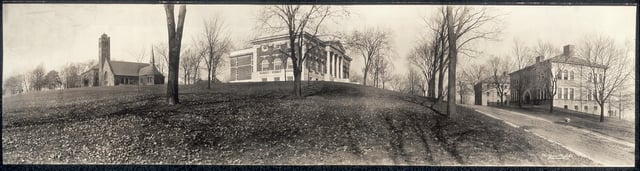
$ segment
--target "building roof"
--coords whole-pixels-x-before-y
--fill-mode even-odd
[[[576,65],[588,66],[589,67],[608,68],[604,65],[600,64],[594,64],[590,63],[584,59],[582,58],[570,56],[564,55],[566,54],[561,54],[543,61],[534,63],[534,64],[527,66],[523,68],[510,73],[509,74],[509,75],[522,71],[539,64],[546,61],[569,64]]]
[[[484,83],[494,83],[494,76],[491,76],[481,81],[479,84]],[[504,76],[504,75],[502,76],[498,76],[499,79],[502,80],[503,83],[508,84],[509,84],[509,76]]]
[[[150,64],[144,63],[131,62],[119,61],[109,61],[110,65],[114,75],[133,76],[139,76],[139,73],[141,69],[147,66],[150,66]]]
[[[559,55],[552,58],[546,60],[550,60],[551,62],[555,62],[562,63],[578,65],[589,66],[597,67],[602,68],[606,68],[606,66],[599,64],[592,64],[587,61],[584,59],[576,57],[573,57],[567,56],[563,54],[564,55]]]
[[[142,68],[141,68],[139,72],[139,75],[162,75],[162,73],[161,73],[154,67],[150,65],[147,66]]]

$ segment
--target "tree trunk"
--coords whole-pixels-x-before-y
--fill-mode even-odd
[[[169,72],[167,90],[167,102],[172,105],[179,103],[178,78],[180,51],[181,42],[184,20],[186,13],[186,7],[183,5],[180,7],[179,12],[177,28],[174,19],[174,11],[173,4],[166,4],[165,9],[167,20],[168,33],[169,49]]]
[[[211,74],[212,71],[210,66],[208,69],[208,82],[207,89],[211,89],[211,82],[212,76],[211,78],[212,72]]]
[[[604,110],[603,106],[604,108],[604,103],[600,104],[599,103],[600,109],[600,120],[598,121],[603,122],[604,122]]]
[[[367,84],[367,77],[368,74],[367,70],[369,69],[365,68],[364,74],[363,85],[366,86]]]
[[[294,92],[295,96],[300,97],[302,96],[301,85],[301,71],[294,67]]]
[[[549,113],[553,113],[553,108],[554,100],[550,100]]]
[[[430,97],[435,98],[435,78],[434,80],[436,73],[435,75],[435,71],[432,75],[431,79],[428,80],[427,97]]]
[[[438,102],[442,102],[443,100],[442,96],[443,94],[443,85],[444,71],[443,68],[445,67],[441,65],[445,65],[441,62],[440,64],[441,66],[438,72],[439,72],[438,77],[438,87],[436,100],[437,98]]]
[[[455,97],[456,99],[455,92],[456,84],[455,79],[456,73],[457,51],[456,35],[454,35],[453,28],[451,13],[451,7],[447,5],[447,21],[449,45],[449,64],[448,87],[448,108],[447,115],[450,117],[454,117],[456,110]]]

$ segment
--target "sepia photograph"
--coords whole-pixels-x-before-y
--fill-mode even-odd
[[[636,71],[637,13],[636,4],[616,5],[551,5],[371,4],[74,4],[2,3],[2,165],[179,165],[432,166],[633,167],[636,162]]]

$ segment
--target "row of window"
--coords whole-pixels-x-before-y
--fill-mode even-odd
[[[574,100],[574,88],[560,88],[560,86],[557,90],[557,94],[556,99],[565,99]]]
[[[265,57],[265,60],[264,58],[259,66],[258,64],[258,71],[278,70],[285,69],[291,69],[293,68],[292,61],[289,57],[287,60],[287,64],[286,68],[281,68],[283,67],[281,59],[277,58],[273,60],[273,63],[271,63]],[[270,64],[273,64],[273,67],[269,67],[272,65]]]
[[[570,71],[570,72],[567,70],[563,70],[565,71],[562,71],[556,75],[558,80],[573,80],[575,79],[574,72],[575,71]]]
[[[558,88],[556,99],[565,99],[574,100],[574,88]],[[592,91],[587,91],[587,100],[590,101],[595,99],[596,94],[591,92]]]
[[[284,47],[285,48],[289,47],[289,43],[288,42],[286,43],[276,43],[273,45],[274,49],[280,49]],[[264,52],[268,51],[269,47],[268,45],[262,45],[261,48],[262,51]]]
[[[584,106],[584,110],[582,111],[586,112],[589,112],[589,108],[588,106]],[[578,111],[580,110],[578,105],[574,105],[574,110]],[[593,110],[594,112],[598,111],[598,106],[593,106]],[[564,109],[568,109],[568,105],[564,105]]]
[[[286,80],[289,81],[293,80],[293,76],[287,76]],[[275,77],[274,76],[273,81],[281,81],[280,78],[281,77]],[[268,78],[263,78],[261,79],[263,83],[264,82],[268,81]]]

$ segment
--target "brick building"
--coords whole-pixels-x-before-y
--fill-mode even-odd
[[[155,65],[153,50],[152,53],[150,63],[143,63],[120,61],[114,61],[110,60],[110,37],[104,34],[99,39],[99,47],[98,64],[90,68],[81,74],[82,82],[82,87],[104,86],[127,85],[136,85],[140,84],[143,85],[164,84],[164,76],[158,70]]]
[[[602,65],[594,65],[575,55],[575,45],[565,45],[562,54],[545,60],[543,56],[536,57],[536,62],[532,65],[516,71],[510,74],[510,80],[511,84],[510,88],[512,93],[510,97],[514,105],[521,100],[524,104],[533,105],[549,105],[551,97],[553,100],[553,106],[570,110],[595,114],[600,114],[600,107],[595,101],[593,97],[593,92],[588,91],[586,87],[592,84],[591,75],[591,68],[595,68],[597,73],[603,72],[606,67]],[[546,88],[552,82],[553,78],[557,78],[556,85],[556,94],[552,96]],[[610,112],[616,112],[605,109],[605,113]],[[601,74],[597,75],[600,79]]]
[[[251,41],[251,47],[246,49],[237,50],[230,53],[230,82],[251,82],[278,81],[293,80],[293,65],[291,59],[286,55],[290,52],[288,34],[279,34],[279,35],[263,37]],[[315,80],[345,82],[349,82],[349,69],[352,59],[346,55],[345,49],[339,41],[322,41],[305,32],[305,47],[308,44],[319,45],[319,47],[312,50],[309,57],[305,60],[301,78],[303,80]]]

